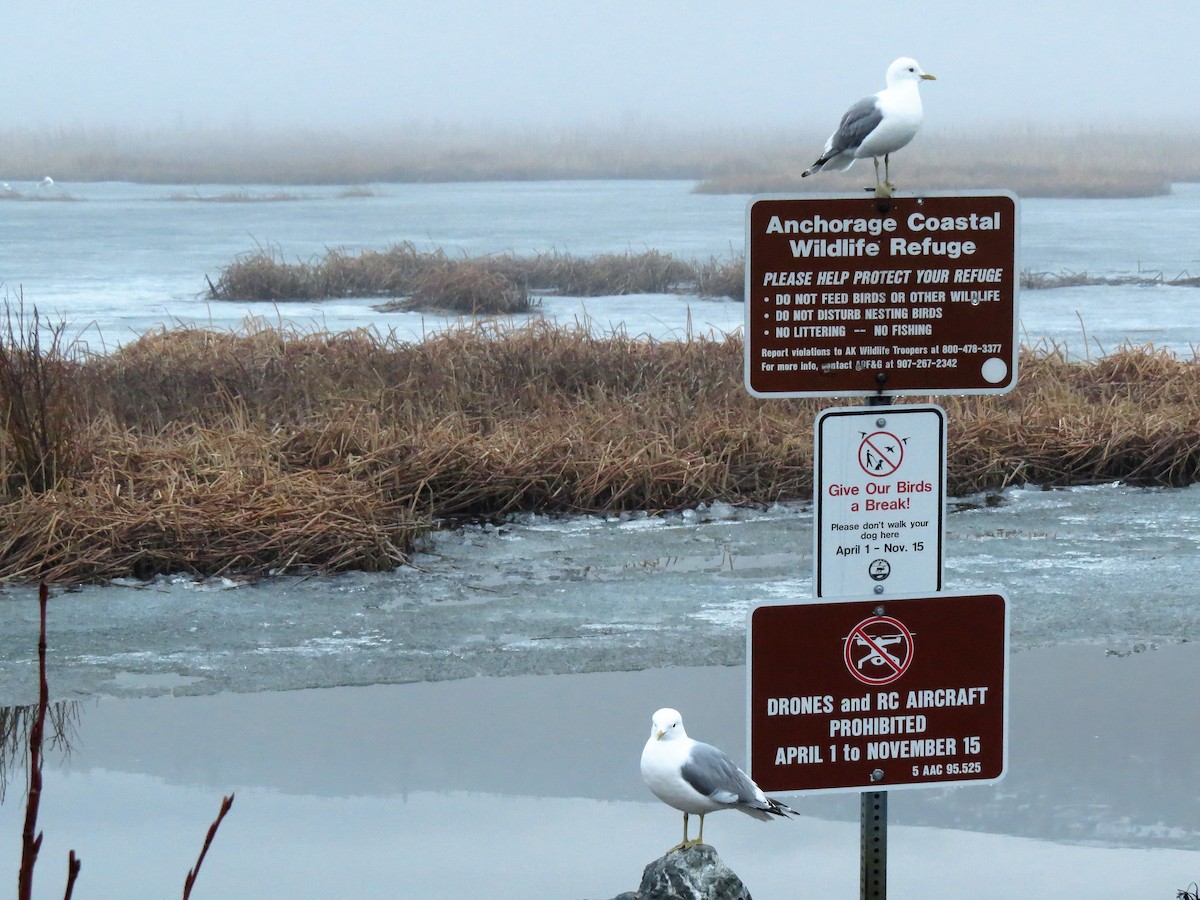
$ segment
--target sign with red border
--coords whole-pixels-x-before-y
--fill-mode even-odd
[[[752,198],[747,209],[745,308],[745,384],[751,394],[764,397],[863,396],[874,394],[1004,393],[1016,386],[1019,344],[1017,329],[1019,210],[1016,196],[1008,192],[931,193],[880,199],[859,195],[768,195]]]
[[[946,413],[937,405],[892,405],[877,407],[833,408],[821,411],[815,423],[814,512],[814,586],[817,597],[910,594],[942,588],[946,439]]]
[[[1004,775],[1007,760],[1009,603],[1002,593],[986,592],[868,600],[817,601],[759,605],[751,611],[748,632],[748,771],[765,792],[892,790],[898,788],[996,781]]]

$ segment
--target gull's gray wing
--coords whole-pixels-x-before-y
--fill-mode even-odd
[[[682,767],[682,777],[695,790],[717,802],[731,805],[744,804],[759,806],[754,785],[723,751],[708,744],[697,742],[693,747],[689,757]]]
[[[831,137],[822,158],[831,158],[839,153],[857,148],[863,141],[880,123],[883,117],[878,105],[876,97],[872,95],[857,102],[845,113],[837,129]]]

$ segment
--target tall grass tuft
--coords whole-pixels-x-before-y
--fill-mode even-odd
[[[380,251],[365,251],[356,255],[333,249],[320,259],[288,263],[270,248],[240,257],[221,271],[215,284],[209,281],[211,300],[258,301],[310,300],[343,297],[394,297],[403,299],[381,305],[380,309],[432,309],[474,314],[507,314],[528,311],[530,292],[584,297],[641,293],[691,293],[740,299],[744,292],[744,261],[740,258],[691,262],[657,250],[581,257],[555,252],[523,256],[508,254],[453,258],[440,249],[422,252],[409,242]]]
[[[585,297],[639,293],[683,294],[744,300],[745,260],[741,254],[724,259],[686,260],[658,251],[577,257],[555,252],[524,256],[508,254],[453,258],[440,249],[423,252],[408,242],[380,251],[367,250],[355,255],[337,249],[308,262],[287,263],[270,249],[243,256],[224,268],[208,293],[213,300],[254,301],[318,300],[343,297],[397,297],[375,307],[383,311],[410,310],[440,310],[472,315],[506,315],[529,311],[532,293]],[[1020,274],[1020,288],[1032,290],[1089,285],[1107,285],[1200,287],[1200,279],[1184,273],[1169,279],[1160,271],[1141,270],[1128,275],[1095,275],[1084,272],[1042,272],[1025,269]]]
[[[532,308],[527,290],[501,273],[490,269],[485,263],[463,262],[426,273],[419,281],[410,298],[403,302],[404,306],[414,309],[441,310],[471,315],[504,315],[528,312]]]
[[[79,407],[79,439],[89,450],[53,492],[12,494],[0,506],[0,579],[96,581],[169,572],[250,576],[281,572],[380,570],[402,565],[433,524],[497,518],[514,512],[594,513],[679,510],[715,500],[748,505],[809,498],[812,490],[812,425],[819,401],[752,399],[742,384],[743,348],[739,335],[662,342],[533,321],[520,326],[493,322],[455,328],[416,343],[370,330],[335,333],[281,329],[254,322],[235,333],[186,328],[151,333],[109,355],[82,360],[71,385]],[[1023,349],[1019,385],[1004,397],[941,397],[952,424],[948,480],[956,495],[1027,483],[1049,486],[1121,481],[1150,485],[1187,485],[1200,479],[1200,358],[1183,359],[1152,347],[1122,347],[1099,359],[1075,361],[1059,346]]]
[[[15,305],[6,299],[0,329],[0,468],[7,476],[3,481],[4,489],[10,496],[24,489],[37,493],[48,491],[71,474],[79,453],[77,415],[73,386],[76,363],[64,341],[65,322],[53,323],[41,316],[36,307],[28,314],[21,299]]]

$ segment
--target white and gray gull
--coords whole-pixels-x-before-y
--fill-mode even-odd
[[[879,197],[890,197],[895,185],[890,184],[889,156],[908,144],[916,134],[922,122],[923,112],[919,89],[920,80],[935,80],[935,76],[926,73],[914,59],[904,57],[893,61],[886,73],[886,88],[855,103],[844,115],[837,129],[828,139],[820,156],[801,176],[806,177],[822,170],[845,171],[858,159],[873,158],[876,176],[875,194]],[[882,183],[879,177],[879,159],[884,158],[884,175]]]
[[[648,787],[663,802],[683,812],[683,842],[667,852],[703,843],[704,815],[723,809],[736,809],[763,820],[797,814],[794,810],[770,798],[719,748],[692,739],[686,734],[680,713],[669,707],[654,712],[650,735],[641,757],[641,772]],[[688,814],[699,814],[700,820],[698,837],[688,840]]]

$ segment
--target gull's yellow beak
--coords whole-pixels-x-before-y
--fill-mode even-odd
[[[920,77],[924,80],[937,80],[936,76],[928,73],[923,73]]]
[[[666,732],[660,729],[656,731],[656,740],[660,740],[664,737]]]

